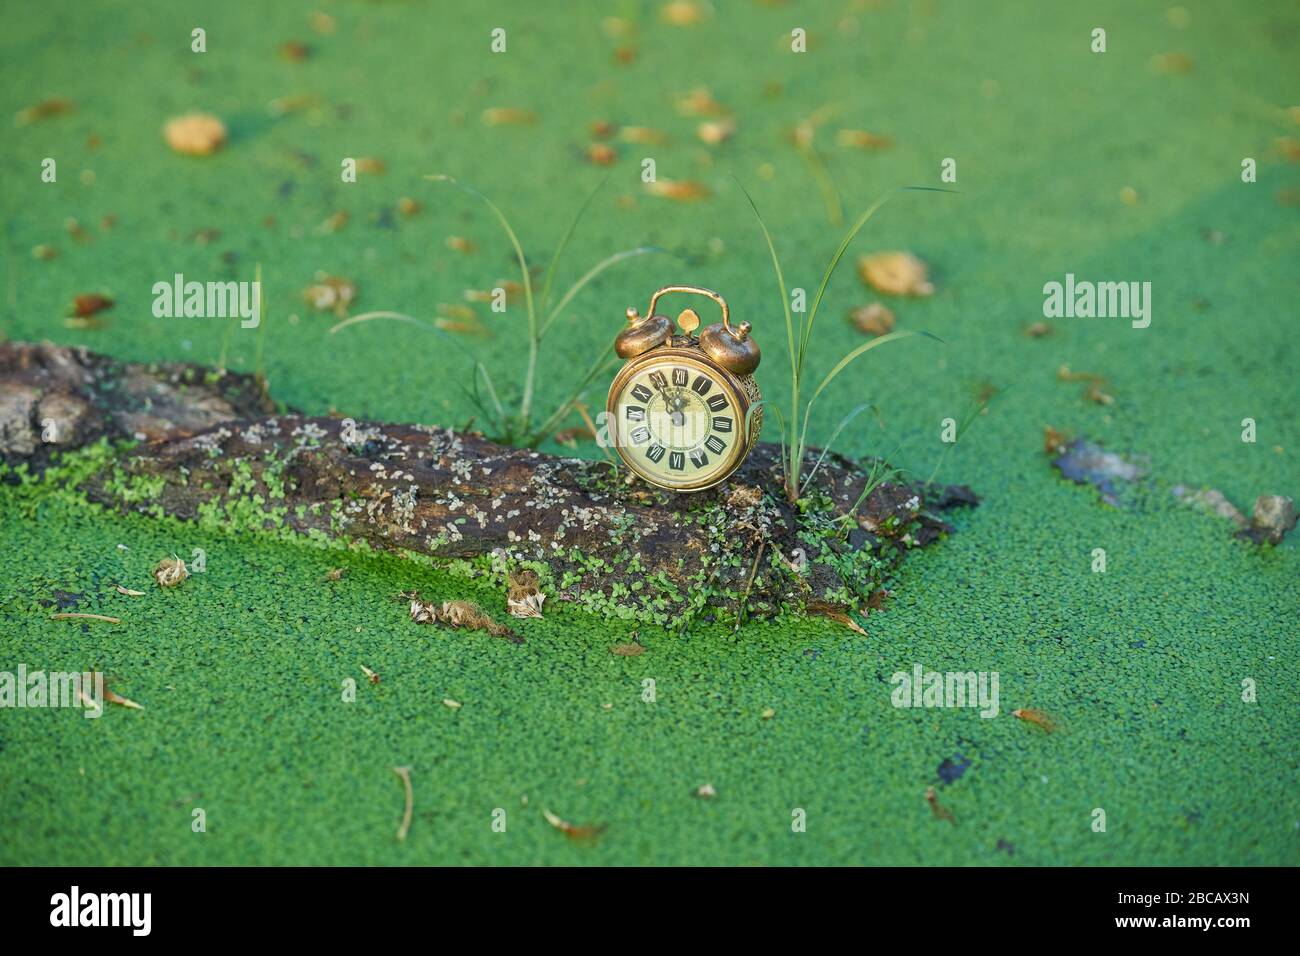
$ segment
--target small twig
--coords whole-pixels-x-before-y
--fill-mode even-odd
[[[735,629],[737,633],[744,622],[747,605],[747,601],[757,574],[758,568],[768,540],[764,538],[761,542],[748,578],[745,589],[742,595],[738,611]]]
[[[91,613],[83,613],[65,612],[51,615],[51,620],[77,619],[94,620],[117,624],[123,623],[119,618]]]
[[[410,776],[410,767],[394,767],[394,771],[402,780],[405,792],[405,810],[402,821],[396,836],[398,842],[403,842],[406,838],[412,818],[413,810],[413,791]]]

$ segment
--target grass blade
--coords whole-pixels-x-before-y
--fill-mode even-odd
[[[587,371],[571,394],[541,426],[531,435],[525,444],[533,448],[544,439],[547,435],[572,409],[591,382],[609,365],[610,354],[613,348],[612,342]]]
[[[794,323],[782,268],[769,230],[752,197],[738,178],[732,176],[748,201],[761,228],[768,248],[779,287],[784,315],[791,366],[792,382],[792,421],[797,422],[799,395],[800,369],[796,363]],[[785,450],[786,446],[784,420],[778,412],[778,418],[781,425],[782,437],[782,458],[783,466],[786,470],[788,491],[798,483],[798,472],[793,456],[788,463],[785,459]],[[799,337],[802,339],[802,319]],[[788,478],[793,473],[793,479]]]
[[[607,174],[600,183],[587,197],[580,207],[552,257],[547,270],[538,302],[540,312],[545,315],[555,274],[563,253],[583,216],[595,197],[608,181],[611,174]],[[544,325],[540,334],[544,334]]]
[[[668,251],[659,247],[645,246],[622,251],[610,256],[598,263],[571,286],[556,306],[543,321],[539,331],[539,338],[544,337],[551,326],[576,295],[588,284],[610,267],[625,259],[640,255]]]
[[[833,432],[830,438],[822,447],[821,452],[813,466],[809,471],[799,488],[799,496],[803,495],[833,444],[845,427],[862,412],[869,409],[875,412],[879,422],[879,411],[875,405],[869,402],[860,404],[843,417]]]
[[[898,339],[919,335],[943,343],[942,339],[930,333],[922,331],[899,330],[863,343],[846,354],[833,368],[822,381],[805,406],[803,426],[799,438],[800,450],[805,445],[807,429],[812,408],[816,400],[825,389],[845,368],[862,355],[874,348]]]
[[[479,199],[491,210],[510,240],[515,252],[525,293],[529,332],[529,356],[520,408],[520,422],[526,424],[530,416],[537,361],[538,325],[531,280],[526,258],[516,233],[503,213],[488,197],[471,187],[443,174],[436,174],[423,177],[429,181],[446,182]]]
[[[912,191],[953,192],[957,191],[939,187],[907,186],[887,193],[860,215],[844,236],[827,266],[814,299],[799,347],[798,363],[801,371],[812,329],[819,306],[831,277],[854,238],[871,218],[898,193]]]

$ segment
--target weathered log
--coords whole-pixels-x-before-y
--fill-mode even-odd
[[[677,495],[645,484],[609,462],[559,457],[494,443],[480,435],[415,424],[381,424],[276,412],[259,379],[190,365],[125,364],[79,349],[10,344],[0,346],[0,453],[11,466],[22,461],[37,469],[51,461],[54,447],[65,452],[103,438],[137,440],[79,486],[91,501],[115,509],[176,517],[239,530],[273,530],[287,535],[421,555],[472,574],[503,575],[524,567],[538,572],[548,597],[579,602],[606,614],[668,623],[703,615],[768,615],[781,608],[856,608],[884,589],[908,549],[929,545],[950,529],[937,514],[978,500],[966,487],[880,481],[854,509],[867,484],[871,462],[855,463],[832,452],[822,461],[800,507],[789,505],[782,492],[779,448],[762,442],[730,480],[709,491]],[[811,470],[820,452],[810,449],[805,469]]]

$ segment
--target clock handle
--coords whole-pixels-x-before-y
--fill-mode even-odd
[[[702,287],[683,285],[670,285],[660,289],[653,294],[648,307],[647,316],[654,316],[657,302],[663,294],[680,292],[696,294],[710,298],[720,305],[722,317],[722,324],[729,334],[736,334],[729,323],[729,309],[725,300],[719,293]]]

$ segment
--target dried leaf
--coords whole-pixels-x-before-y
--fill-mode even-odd
[[[1049,335],[1053,332],[1053,326],[1047,322],[1039,321],[1030,324],[1024,328],[1024,334],[1029,337],[1036,338],[1043,337]]]
[[[840,129],[835,137],[838,145],[848,147],[853,147],[869,151],[875,151],[889,149],[894,145],[892,138],[862,130]]]
[[[1057,728],[1053,719],[1043,711],[1032,708],[1020,708],[1012,711],[1012,716],[1038,726],[1048,733],[1052,732]]]
[[[183,560],[175,556],[165,558],[158,564],[153,573],[156,580],[161,587],[169,588],[178,586],[186,580],[189,575],[188,571]]]
[[[602,166],[609,166],[617,161],[618,155],[614,148],[604,143],[593,143],[586,149],[586,157],[591,164]]]
[[[576,826],[562,819],[544,807],[543,812],[544,817],[549,824],[576,842],[595,842],[607,828],[607,824]]]
[[[306,44],[299,41],[286,41],[279,46],[279,54],[282,59],[288,62],[301,62],[307,59],[311,54],[311,48]]]
[[[876,337],[886,334],[894,329],[896,321],[893,311],[881,304],[875,302],[856,308],[849,313],[849,317],[853,324],[863,333]]]
[[[118,593],[128,596],[145,596],[145,592],[126,588],[120,585],[115,585],[115,588]]]
[[[538,118],[534,112],[524,109],[495,107],[484,110],[482,117],[483,123],[488,126],[511,125],[529,125],[535,123]]]
[[[714,98],[710,90],[704,87],[697,87],[688,93],[676,97],[676,106],[679,113],[684,116],[693,117],[715,117],[725,115],[729,112]]]
[[[209,114],[193,113],[169,120],[164,129],[164,137],[169,146],[178,153],[195,156],[205,156],[213,154],[223,146],[227,139],[227,130],[221,120]]]
[[[104,698],[106,702],[116,704],[130,709],[143,710],[143,706],[134,701],[121,696],[112,691],[105,686],[104,693]]]
[[[669,141],[669,137],[661,131],[647,127],[630,126],[622,128],[619,135],[624,142],[645,145],[666,145]]]
[[[696,25],[704,19],[704,12],[701,4],[692,0],[673,0],[660,8],[660,19],[667,24],[680,27]]]
[[[497,622],[474,602],[457,600],[443,602],[439,605],[421,600],[418,593],[410,592],[400,596],[409,601],[410,615],[414,622],[423,624],[436,623],[459,629],[481,630],[518,644],[524,643],[524,639],[516,634],[509,628]]]
[[[626,643],[613,646],[609,649],[611,653],[618,656],[639,656],[645,652],[645,647],[638,643]]]
[[[840,624],[865,637],[869,635],[844,609],[838,606],[818,601],[808,603],[805,607],[805,611],[809,614],[822,617]]]
[[[508,581],[507,603],[510,614],[518,618],[542,618],[541,610],[546,596],[540,590],[538,574],[530,569],[520,569],[509,572]]]
[[[457,711],[464,705],[460,702],[450,698],[446,698],[442,700],[442,704],[450,710]]]
[[[346,226],[350,219],[350,213],[346,210],[339,210],[330,216],[320,224],[317,231],[323,234],[329,234],[338,232]]]
[[[737,128],[733,119],[718,120],[702,122],[697,127],[697,135],[700,140],[707,145],[714,146],[719,145],[731,138]]]
[[[772,719],[776,714],[775,709],[769,707],[763,710],[760,715],[761,719],[768,720]]]
[[[957,822],[951,811],[939,803],[937,797],[934,787],[927,787],[925,798],[930,807],[933,814],[936,818],[945,820],[956,826]]]
[[[1189,55],[1179,52],[1168,52],[1153,56],[1149,62],[1152,70],[1157,73],[1164,74],[1185,74],[1191,72],[1194,67],[1194,61]]]
[[[64,612],[51,615],[50,620],[80,619],[101,621],[116,624],[121,624],[122,622],[119,618],[92,613],[70,612]]]
[[[934,287],[928,278],[928,267],[923,261],[911,253],[899,251],[890,251],[861,256],[858,262],[859,274],[863,282],[884,294],[926,297],[933,294]]]
[[[727,496],[727,504],[730,509],[739,510],[758,506],[762,500],[762,491],[758,486],[739,485],[730,489]]]
[[[346,573],[347,569],[340,567],[329,570],[324,576],[324,579],[328,581],[340,581]]]
[[[78,318],[87,318],[112,308],[115,303],[111,297],[96,293],[79,294],[74,298],[71,308],[71,316]]]
[[[678,201],[688,202],[702,200],[710,195],[708,188],[698,181],[687,181],[658,180],[645,184],[646,190],[653,195]]]
[[[376,672],[363,665],[359,665],[365,676],[366,676],[370,683],[377,684],[381,682],[381,676]]]
[[[305,301],[316,311],[330,311],[340,318],[346,317],[349,308],[357,296],[357,287],[354,281],[341,277],[318,272],[314,283],[303,290],[302,295]]]
[[[74,108],[72,101],[62,97],[52,97],[41,101],[18,112],[15,117],[16,125],[25,126],[37,121],[52,118],[72,112]]]
[[[1053,455],[1062,453],[1068,444],[1068,437],[1050,426],[1044,426],[1044,452],[1049,455]]]

